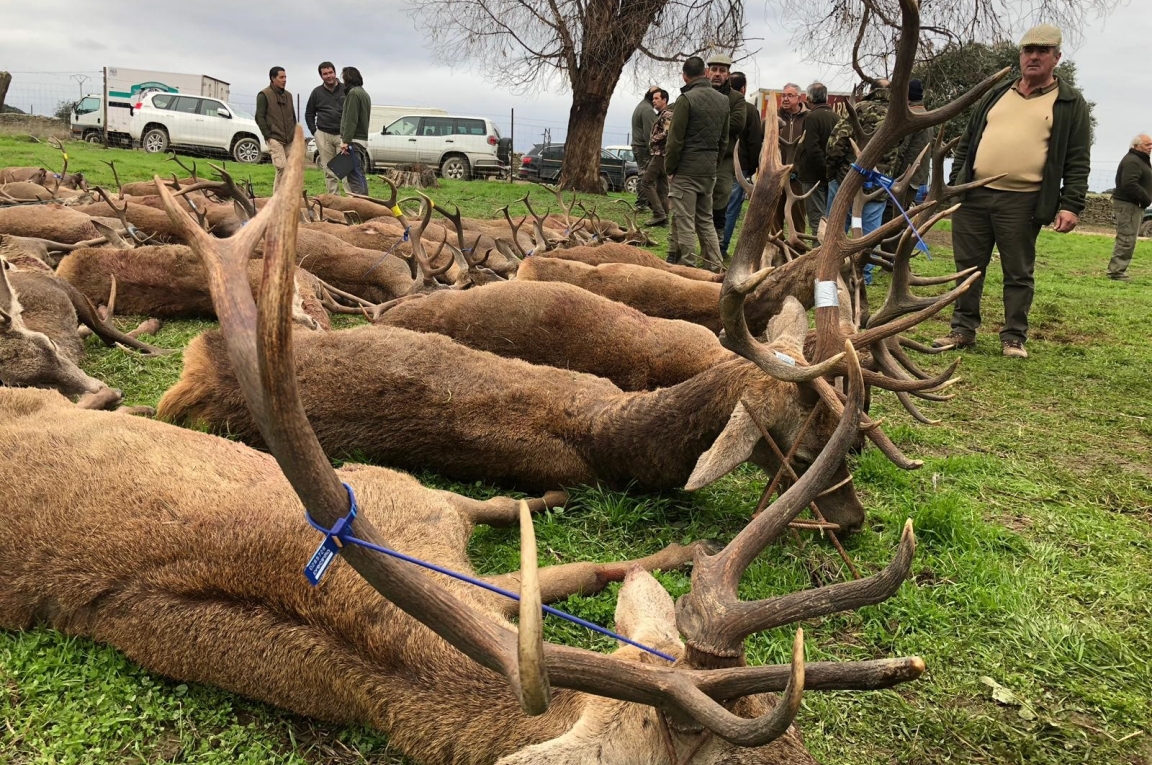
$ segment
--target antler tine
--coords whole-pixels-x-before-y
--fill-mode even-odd
[[[396,206],[398,197],[398,190],[395,183],[385,176],[379,176],[381,180],[390,187],[390,200],[384,200],[367,195],[351,193],[350,197],[361,199],[385,206],[391,209]]]
[[[425,288],[434,287],[436,283],[435,276],[421,238],[424,231],[430,221],[434,204],[430,198],[423,194],[418,192],[421,202],[420,217],[417,224],[407,224],[406,218],[402,215],[397,217],[409,227],[409,242],[413,256],[414,278],[421,282]]]
[[[519,518],[521,538],[520,592],[518,642],[518,697],[522,710],[529,715],[542,714],[549,707],[550,693],[547,670],[544,660],[543,625],[543,616],[538,568],[537,549],[531,513],[527,503],[521,499],[519,506]]]
[[[530,200],[530,194],[526,194],[521,200],[532,216],[534,220],[533,228],[534,232],[533,238],[534,242],[533,252],[538,251],[543,252],[548,250],[548,244],[546,235],[544,231],[543,222],[547,216],[547,212],[543,217],[537,214],[531,205]],[[558,196],[562,193],[557,191]]]
[[[932,297],[919,297],[911,293],[910,286],[912,276],[910,263],[913,256],[917,234],[910,228],[905,230],[897,247],[892,268],[892,278],[885,301],[881,307],[869,317],[868,327],[879,326],[899,316],[930,305],[936,300]],[[920,236],[926,233],[937,223],[959,208],[956,206],[933,215],[920,229]]]
[[[528,257],[528,253],[525,253],[518,239],[518,234],[519,230],[527,220],[527,216],[523,217],[519,224],[513,224],[509,211],[509,206],[506,205],[500,209],[503,213],[508,223],[512,233],[512,243],[516,250],[520,253],[521,257]]]
[[[435,210],[453,223],[461,249],[465,248],[464,230],[461,213],[457,204],[453,203],[455,210],[455,214],[450,214],[442,207],[436,207]]]
[[[491,249],[486,249],[483,255],[477,255],[478,248],[483,235],[478,233],[471,247],[469,250],[474,257],[469,257],[464,254],[465,250],[460,251],[462,256],[464,256],[469,266],[472,267],[480,266],[487,262],[491,253]]]
[[[895,336],[884,341],[894,359],[906,370],[915,377],[922,379],[926,379],[931,376],[922,369],[905,353],[904,348],[907,342],[914,350],[918,347],[928,347],[902,336]],[[939,350],[934,348],[930,350]]]
[[[194,161],[192,168],[188,168],[179,157],[176,152],[172,150],[169,157],[164,161],[171,161],[176,163],[179,167],[187,172],[194,183],[199,181],[196,171],[196,165]]]
[[[941,389],[956,382],[959,378],[952,377],[962,361],[957,357],[940,375],[911,378],[900,374],[899,370],[886,366],[886,355],[891,353],[882,340],[869,346],[869,350],[873,359],[888,375],[867,370],[863,371],[865,383],[871,386],[895,392],[916,393]]]
[[[210,167],[218,173],[222,182],[219,187],[224,191],[224,195],[230,198],[237,204],[241,206],[249,219],[256,217],[257,211],[250,194],[246,194],[236,183],[231,175],[224,167],[209,162]],[[194,187],[201,184],[193,184]]]
[[[693,666],[710,666],[718,659],[730,659],[740,656],[743,639],[759,629],[771,616],[764,612],[763,603],[742,603],[738,597],[739,583],[748,566],[826,486],[857,436],[864,400],[864,382],[855,349],[846,343],[845,353],[848,369],[848,403],[840,408],[837,428],[818,457],[804,474],[766,510],[758,515],[718,554],[698,556],[694,563],[691,591],[679,599],[676,606],[677,625],[689,648],[688,663]]]
[[[750,201],[746,221],[721,289],[720,312],[725,329],[722,342],[727,348],[752,361],[767,373],[783,381],[798,382],[812,380],[825,374],[841,360],[838,355],[816,366],[793,365],[771,352],[752,337],[744,312],[745,297],[768,275],[762,270],[757,270],[760,256],[769,238],[767,227],[759,224],[761,220],[770,220],[780,194],[781,186],[787,182],[791,166],[781,166],[777,136],[777,127],[774,120],[766,120],[765,137],[760,160],[759,180]]]
[[[952,290],[936,298],[932,304],[916,312],[893,319],[884,324],[866,329],[852,336],[851,340],[857,348],[862,348],[876,341],[905,331],[929,318],[957,299],[970,288],[973,283],[981,277],[979,270],[974,267],[959,273],[967,277]]]
[[[298,393],[292,349],[291,308],[297,217],[295,207],[303,183],[304,143],[302,128],[297,127],[288,158],[286,174],[272,200],[250,224],[228,240],[215,240],[200,230],[161,184],[157,184],[171,220],[182,229],[208,270],[210,287],[234,369],[263,438],[314,520],[330,528],[349,512],[349,493],[340,481],[309,425]],[[355,570],[388,599],[479,664],[502,674],[521,696],[515,635],[503,624],[478,611],[403,562],[350,545],[341,554]],[[253,301],[244,265],[266,230],[264,268],[259,309]],[[362,514],[352,522],[356,537],[380,546],[389,544]]]
[[[102,160],[103,163],[109,166],[113,174],[118,190],[118,198],[122,200],[123,198],[122,184],[118,176],[118,172],[115,166],[115,161]]]

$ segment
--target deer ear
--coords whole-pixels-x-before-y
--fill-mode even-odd
[[[801,303],[793,297],[789,296],[778,314],[769,321],[768,330],[768,342],[782,341],[803,349],[805,337],[808,329],[808,319],[807,312]]]
[[[761,435],[744,404],[740,401],[733,411],[727,424],[710,449],[700,456],[694,469],[685,486],[685,490],[694,491],[708,485],[726,475],[751,457]]]
[[[12,325],[15,317],[21,313],[21,308],[14,292],[9,283],[6,272],[7,263],[0,259],[0,330],[8,330]]]
[[[615,617],[616,631],[633,640],[653,646],[681,645],[675,623],[675,612],[673,600],[667,591],[651,574],[639,567],[633,567],[628,573],[618,596]]]

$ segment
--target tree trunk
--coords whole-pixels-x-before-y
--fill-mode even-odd
[[[0,71],[0,112],[5,102],[5,98],[12,78],[10,73],[6,71]]]
[[[608,105],[619,78],[622,67],[611,67],[611,62],[586,62],[581,71],[572,77],[573,99],[569,120],[560,184],[562,188],[591,193],[603,193],[600,175],[601,144]]]

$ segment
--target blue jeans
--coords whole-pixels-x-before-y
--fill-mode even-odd
[[[862,216],[862,234],[868,234],[880,227],[887,201],[887,197],[883,196],[865,204]],[[831,180],[828,186],[827,210],[831,211],[836,194],[840,185],[840,180]],[[866,285],[872,285],[872,278],[873,266],[869,264],[864,267],[864,280]],[[849,231],[851,226],[851,220],[845,220],[845,231]]]
[[[736,223],[741,211],[745,193],[738,179],[733,184],[726,211],[726,215],[722,238],[720,244],[722,256],[726,258],[728,254],[728,249]]]
[[[364,160],[367,155],[365,147],[355,143],[351,143],[349,148],[356,160],[355,164],[352,171],[347,178],[346,181],[349,191],[354,194],[367,195],[368,193],[367,181],[363,171],[363,164]]]

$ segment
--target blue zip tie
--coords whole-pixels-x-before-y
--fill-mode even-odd
[[[409,236],[410,226],[405,228],[402,238],[386,251],[382,257],[367,271],[362,276],[366,276],[373,272],[377,268],[386,260],[387,256],[391,254],[400,243],[409,241]]]
[[[356,538],[351,533],[352,521],[356,518],[358,507],[353,489],[349,484],[343,483],[349,497],[350,508],[348,514],[338,520],[332,529],[327,529],[314,521],[305,509],[305,517],[310,526],[325,535],[325,539],[304,569],[305,576],[312,585],[316,586],[340,550],[347,544],[354,544],[398,559],[473,585],[519,602],[519,595],[489,583]],[[675,664],[676,658],[632,640],[586,620],[571,615],[547,605],[541,605],[543,612],[571,622],[603,635],[638,648]]]
[[[932,259],[927,245],[911,220],[891,190],[895,180],[876,170],[867,170],[853,162],[851,168],[866,178],[865,188],[870,183],[874,183],[884,189],[895,207],[907,223],[917,239],[916,249],[924,253],[928,260]]]

